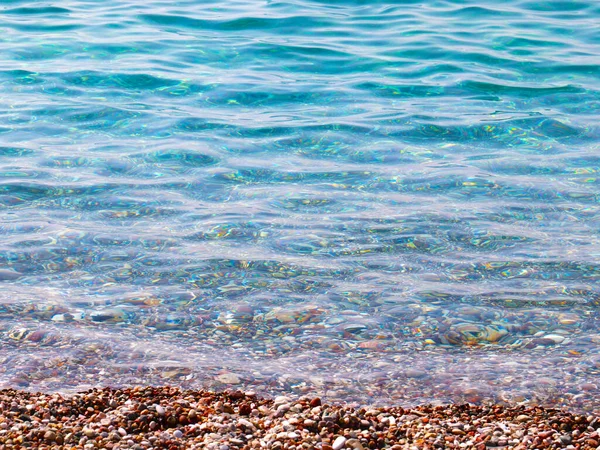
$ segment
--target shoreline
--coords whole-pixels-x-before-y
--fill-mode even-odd
[[[593,449],[600,448],[600,418],[540,407],[456,404],[437,406],[361,408],[357,409],[341,405],[324,405],[318,397],[302,397],[296,400],[282,395],[273,399],[261,398],[252,392],[189,390],[167,387],[108,388],[96,389],[71,395],[38,393],[9,389],[0,390],[0,448],[122,449],[196,449],[219,450],[252,449],[292,450],[309,449],[336,450],[455,448],[510,448],[519,449],[540,448]]]

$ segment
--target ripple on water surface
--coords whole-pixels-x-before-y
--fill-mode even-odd
[[[8,0],[1,9],[0,120],[0,386],[34,389],[83,389],[91,385],[174,384],[186,387],[250,388],[266,393],[312,393],[356,403],[520,402],[598,411],[600,272],[599,209],[600,131],[599,6],[593,2],[475,1],[402,2],[349,0],[321,0],[135,3],[124,0],[35,5],[19,0]]]

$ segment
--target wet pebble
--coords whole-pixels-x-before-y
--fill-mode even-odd
[[[11,270],[7,269],[0,269],[0,281],[10,281],[15,280],[21,277],[23,275],[22,274],[16,271]]]
[[[225,373],[218,376],[217,375],[217,380],[222,383],[225,384],[239,384],[240,380],[239,376],[233,373]]]

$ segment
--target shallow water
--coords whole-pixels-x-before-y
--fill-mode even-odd
[[[374,0],[201,1],[92,1],[32,2],[7,0],[0,9],[0,387],[69,391],[99,385],[161,384],[315,394],[352,403],[397,403],[513,401],[599,411],[600,407],[600,289],[599,189],[600,151],[600,3],[583,1],[469,0],[387,2]]]

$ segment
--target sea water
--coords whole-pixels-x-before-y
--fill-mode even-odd
[[[600,2],[577,0],[386,0],[48,1],[3,0],[0,9],[0,387],[69,391],[108,385],[169,384],[187,388],[242,389],[268,394],[321,395],[326,399],[361,404],[495,401],[564,406],[587,411],[600,409],[600,208]]]

